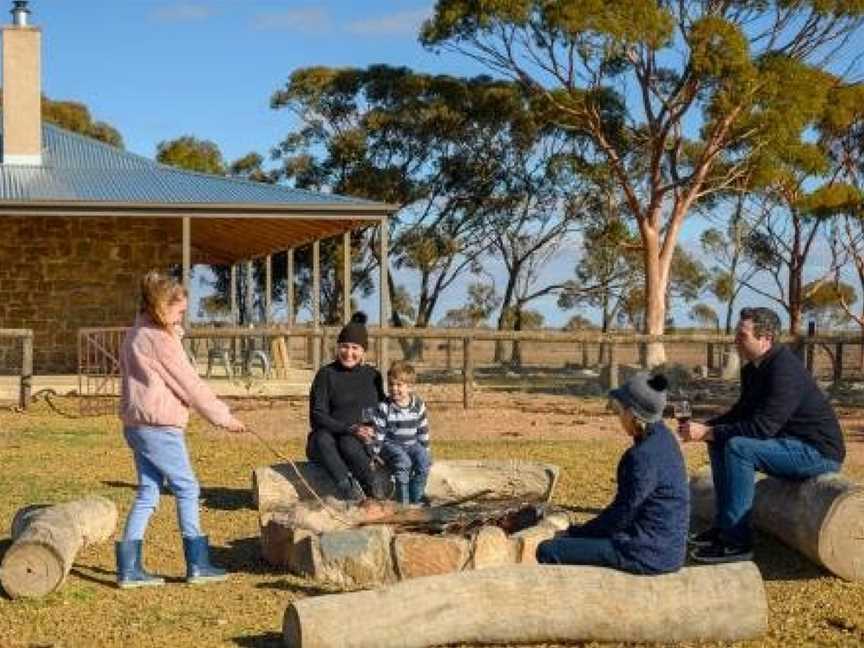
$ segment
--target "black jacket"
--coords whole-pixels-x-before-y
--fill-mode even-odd
[[[374,407],[385,398],[381,374],[372,366],[363,364],[347,369],[336,360],[320,369],[314,378],[309,397],[310,423],[312,430],[325,430],[336,436],[350,433],[352,425],[360,422],[363,407]]]
[[[825,457],[842,463],[845,456],[844,440],[838,420],[827,399],[796,355],[785,345],[774,345],[764,356],[758,367],[749,362],[741,368],[741,395],[730,411],[708,422],[713,428],[714,439],[720,443],[733,436],[743,436],[760,439],[783,437],[795,438],[815,448]]]

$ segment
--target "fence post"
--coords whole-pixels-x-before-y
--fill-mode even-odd
[[[329,341],[326,327],[322,327],[321,330],[320,346],[319,359],[320,357],[319,365],[328,362],[329,355],[328,351]]]
[[[833,379],[834,383],[838,383],[842,381],[843,371],[843,363],[844,345],[838,342],[835,346],[835,353],[834,374]]]
[[[472,339],[468,337],[463,338],[463,408],[466,410],[471,409],[473,402],[473,392],[474,368],[472,350]]]
[[[815,375],[815,349],[813,344],[809,340],[805,342],[806,348],[805,354],[806,360],[806,368],[811,375]],[[816,323],[813,321],[809,321],[808,324],[807,337],[810,338],[815,336],[816,332]]]
[[[33,367],[33,338],[32,331],[21,339],[22,345],[22,360],[19,395],[19,407],[26,410],[31,400]]]
[[[706,346],[706,365],[708,370],[711,371],[715,369],[715,349],[714,344],[709,342]]]

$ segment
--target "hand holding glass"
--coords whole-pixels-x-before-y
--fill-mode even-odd
[[[692,416],[692,411],[690,402],[686,400],[678,401],[674,406],[674,415],[679,424],[685,424],[689,422]]]

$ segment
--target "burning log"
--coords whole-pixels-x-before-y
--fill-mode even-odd
[[[733,641],[754,638],[766,632],[768,607],[761,576],[754,564],[748,562],[706,567],[685,568],[677,573],[652,577],[636,576],[608,569],[585,566],[503,567],[407,580],[382,589],[342,594],[311,597],[290,603],[282,620],[285,645],[296,648],[401,646],[405,648],[459,644],[536,644],[598,641],[619,642]],[[357,614],[361,610],[386,610],[387,614]]]
[[[117,509],[113,502],[103,497],[94,496],[58,505],[33,505],[20,509],[13,518],[11,533],[13,543],[7,551],[0,567],[0,583],[10,598],[29,597],[40,597],[56,590],[63,584],[70,571],[76,555],[84,547],[107,540],[114,531],[117,519]]]

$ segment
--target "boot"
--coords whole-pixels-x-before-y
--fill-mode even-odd
[[[117,568],[117,583],[119,587],[124,589],[151,586],[161,586],[165,582],[163,578],[151,575],[143,568],[142,559],[142,540],[129,540],[115,542],[115,548]]]
[[[410,503],[409,490],[409,484],[402,482],[397,482],[396,487],[395,500],[401,505],[406,506]]]
[[[416,474],[411,477],[408,484],[408,495],[410,503],[414,504],[418,504],[422,503],[424,499],[427,476],[426,474]]]
[[[360,485],[352,476],[348,476],[337,484],[337,490],[340,499],[347,501],[362,501],[366,499],[366,495]]]
[[[197,537],[183,537],[184,554],[187,565],[186,583],[193,584],[228,580],[228,576],[225,570],[215,567],[210,562],[208,536],[199,536]]]

